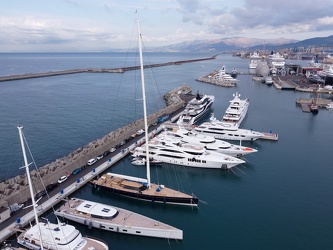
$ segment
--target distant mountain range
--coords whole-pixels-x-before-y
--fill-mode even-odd
[[[228,51],[251,50],[265,49],[270,50],[299,47],[333,47],[333,35],[328,37],[320,37],[308,39],[302,41],[291,39],[280,38],[276,39],[263,39],[249,38],[239,37],[225,38],[217,40],[197,40],[189,42],[185,42],[161,47],[151,48],[150,51],[181,52],[223,52]]]

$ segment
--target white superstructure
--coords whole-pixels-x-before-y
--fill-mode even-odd
[[[212,115],[210,122],[205,122],[199,126],[198,126],[193,129],[197,132],[212,136],[217,139],[228,140],[249,141],[253,141],[258,139],[264,136],[264,134],[256,131],[245,129],[241,129],[235,124],[219,121]]]
[[[256,69],[256,68],[258,64],[262,59],[262,58],[259,54],[258,52],[254,52],[250,54],[249,59],[250,57],[249,69]]]
[[[218,71],[214,77],[220,82],[221,82],[226,85],[233,86],[234,86],[240,81],[230,75],[226,73],[226,67],[224,66],[222,66],[219,71]]]
[[[271,73],[271,74],[275,75],[276,74],[284,74],[282,73],[286,70],[284,69],[285,63],[285,59],[283,55],[278,52],[272,52],[267,58],[267,63],[270,69]]]
[[[55,214],[61,217],[86,225],[90,228],[92,227],[113,232],[133,235],[151,237],[170,239],[176,239],[183,240],[183,231],[169,225],[142,215],[121,208],[86,200],[77,198],[72,198],[66,201],[60,208],[55,211]]]
[[[202,95],[198,93],[197,93],[196,97],[189,101],[185,108],[185,109],[180,116],[177,122],[178,125],[182,125],[183,126],[188,125],[192,125],[194,124],[204,116],[209,111],[211,107],[214,102],[215,98],[213,95]]]
[[[162,140],[168,141],[172,140],[174,144],[177,144],[183,142],[191,144],[201,144],[205,148],[210,151],[214,151],[239,158],[243,156],[248,154],[257,152],[257,150],[252,148],[239,145],[232,144],[228,142],[222,140],[218,140],[211,136],[195,132],[194,130],[190,131],[183,128],[176,128],[172,130],[166,130],[160,133],[157,137]]]
[[[244,99],[240,99],[241,95],[236,92],[233,96],[234,98],[231,100],[229,105],[223,116],[222,121],[223,122],[231,123],[235,123],[239,126],[242,122],[246,115],[249,105],[249,100],[248,98]]]
[[[223,169],[230,169],[240,164],[245,163],[243,160],[224,154],[207,150],[203,145],[191,143],[192,144],[187,143],[179,142],[175,144],[170,138],[163,138],[155,137],[148,142],[149,154],[149,158],[160,161],[164,163],[179,165],[190,167],[202,168]],[[136,148],[133,152],[133,157],[145,157],[147,152],[145,147],[141,146]]]

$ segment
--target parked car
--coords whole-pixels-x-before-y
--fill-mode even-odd
[[[53,183],[49,184],[47,187],[46,185],[46,189],[48,192],[56,188],[58,185],[57,183]]]
[[[139,130],[139,132],[138,130],[136,134],[139,135],[143,134],[145,131],[142,129]]]
[[[87,164],[90,166],[97,162],[97,159],[95,158],[93,158],[89,160],[88,159]]]
[[[73,169],[72,175],[75,175],[82,171],[82,169],[80,166],[78,169],[77,167],[74,171]]]
[[[67,175],[63,175],[65,176],[61,176],[58,181],[59,185],[60,184],[66,181],[68,177]]]
[[[110,149],[110,152],[115,152],[116,150],[116,148],[114,147]]]
[[[97,156],[97,160],[99,160],[103,158],[104,157],[103,154],[101,154]]]
[[[121,146],[125,144],[126,142],[125,141],[121,141],[119,145]]]
[[[35,200],[39,199],[39,198],[43,197],[48,193],[44,190],[43,190],[39,192],[35,195]]]
[[[106,150],[108,151],[106,151],[103,153],[103,157],[104,157],[110,154],[110,151]]]

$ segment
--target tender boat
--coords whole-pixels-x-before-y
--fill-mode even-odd
[[[225,122],[235,124],[239,126],[242,122],[245,117],[246,116],[249,105],[249,99],[240,99],[241,95],[236,92],[233,96],[234,98],[231,100],[229,105],[222,119],[222,122]]]
[[[236,67],[234,67],[231,73],[231,75],[233,78],[237,78],[238,72]]]
[[[55,211],[55,214],[66,219],[74,221],[78,223],[86,225],[90,228],[97,228],[113,232],[133,235],[142,236],[182,240],[183,238],[183,231],[169,225],[125,209],[82,199],[76,198],[71,198],[64,203],[60,208]]]
[[[272,85],[273,84],[273,80],[271,76],[267,76],[265,79],[265,83],[268,85]]]
[[[333,109],[333,102],[332,102],[328,104],[326,106],[327,109]]]
[[[34,197],[32,184],[29,172],[29,165],[27,159],[22,131],[23,127],[19,126],[18,128],[20,137],[27,177],[30,189],[32,203],[36,224],[25,230],[19,230],[22,232],[17,238],[17,242],[25,248],[37,250],[38,249],[63,250],[73,249],[78,250],[108,250],[107,244],[99,240],[88,237],[83,237],[79,231],[73,226],[64,223],[60,223],[58,219],[58,224],[51,223],[47,220],[43,219],[39,219],[36,211],[37,205]]]
[[[94,187],[111,191],[111,193],[117,194],[135,199],[147,201],[160,203],[181,205],[196,206],[198,205],[199,200],[196,196],[187,194],[164,186],[165,185],[151,183],[150,178],[150,163],[149,154],[146,155],[146,178],[140,178],[126,175],[111,173],[107,173],[96,180],[91,181]],[[142,37],[141,35],[139,22],[137,19],[138,33],[139,45],[140,63],[141,79],[143,98],[144,124],[144,130],[148,131],[148,126],[146,104],[144,73],[142,50]],[[145,132],[145,142],[149,141],[148,132]],[[146,145],[146,151],[149,151],[147,142]]]
[[[210,109],[213,103],[214,103],[215,97],[212,95],[202,95],[198,93],[197,93],[196,97],[189,101],[185,108],[185,109],[180,116],[178,121],[177,122],[178,125],[186,126],[187,125],[192,125],[199,121]]]
[[[213,114],[212,115],[211,119],[210,117],[210,122],[205,122],[202,124],[194,128],[196,132],[212,136],[217,139],[227,140],[250,141],[254,141],[261,138],[262,137],[264,137],[264,134],[260,132],[255,131],[246,129],[240,129],[239,127],[235,122],[234,124],[225,122],[219,121],[215,118]]]

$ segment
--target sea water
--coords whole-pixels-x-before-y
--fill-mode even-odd
[[[290,91],[282,91],[253,80],[251,75],[238,75],[239,82],[236,87],[226,88],[195,81],[199,77],[207,74],[224,65],[230,73],[234,66],[241,72],[247,73],[249,60],[222,54],[215,59],[145,70],[148,108],[150,114],[164,106],[162,96],[168,91],[183,84],[189,85],[193,92],[215,95],[215,100],[211,111],[220,120],[234,93],[239,92],[242,98],[250,98],[250,107],[241,127],[259,131],[279,133],[279,141],[245,142],[241,144],[259,149],[257,153],[246,156],[246,163],[229,172],[212,169],[198,169],[172,165],[152,166],[152,181],[198,196],[200,200],[198,208],[181,207],[147,203],[116,196],[106,191],[98,191],[87,185],[72,195],[128,209],[182,229],[185,237],[182,241],[139,237],[108,232],[73,223],[83,234],[95,236],[108,242],[110,249],[311,249],[332,249],[333,216],[332,161],[330,150],[333,143],[332,130],[333,112],[320,109],[319,114],[303,113],[296,103],[297,97],[309,98],[312,94]],[[4,82],[0,83],[0,142],[1,170],[0,179],[7,179],[24,173],[20,145],[16,125],[23,125],[29,148],[37,165],[41,166],[60,158],[120,127],[142,117],[142,99],[140,91],[140,71],[132,71],[121,74],[109,73],[86,73]],[[19,54],[0,54],[0,76],[85,68],[112,68],[136,65],[136,59],[125,53],[41,53]],[[159,63],[207,57],[213,55],[177,53],[149,53],[149,63]],[[146,175],[144,167],[131,165],[129,156],[107,171],[142,176]],[[45,216],[53,217],[49,211]],[[128,56],[129,63],[124,63]]]

